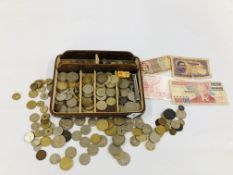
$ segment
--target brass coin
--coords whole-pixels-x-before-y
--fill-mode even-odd
[[[50,163],[53,164],[58,164],[61,160],[61,156],[59,154],[55,153],[51,155],[50,158]]]
[[[51,143],[51,138],[49,137],[42,137],[40,141],[41,145],[45,147],[49,146]]]
[[[31,100],[27,102],[26,107],[29,109],[34,109],[37,105],[37,103],[33,100]]]
[[[40,107],[40,112],[42,113],[46,113],[48,111],[48,107],[47,106],[44,106]]]
[[[73,165],[73,160],[71,158],[67,157],[63,157],[61,160],[59,165],[61,169],[66,171],[67,170],[71,169]]]
[[[112,137],[112,141],[114,145],[119,146],[123,144],[124,144],[125,140],[125,136],[117,135],[113,135]]]
[[[107,129],[104,131],[106,135],[111,136],[115,135],[117,132],[117,127],[114,126],[109,129]]]
[[[41,101],[41,100],[37,102],[37,107],[41,107],[45,105],[44,101]]]
[[[42,150],[39,150],[36,155],[37,160],[44,160],[45,159],[47,154],[46,151]]]
[[[136,146],[135,147],[140,145],[140,143],[136,138],[135,136],[131,136],[130,139],[130,143],[132,146]]]
[[[36,98],[38,96],[38,92],[35,90],[31,90],[30,92],[29,90],[28,96],[32,98]]]
[[[109,97],[109,99],[108,97],[106,101],[107,105],[112,106],[114,106],[116,103],[116,99],[113,97]]]
[[[68,84],[66,82],[62,81],[58,81],[56,86],[58,90],[64,90],[68,88]]]
[[[130,155],[128,153],[124,152],[123,151],[123,156],[119,159],[117,159],[117,160],[119,164],[119,165],[124,166],[128,165],[130,161]]]
[[[166,131],[166,128],[164,126],[160,125],[155,128],[155,132],[159,134],[159,135],[163,135]]]
[[[68,147],[65,151],[65,156],[71,158],[71,159],[75,157],[77,155],[77,151],[76,148],[71,146],[72,147]]]
[[[96,104],[97,109],[102,111],[107,109],[107,105],[105,101],[98,101]]]
[[[125,124],[126,120],[124,117],[114,117],[113,120],[114,124],[118,126],[120,126],[124,124]]]
[[[108,127],[108,121],[104,119],[99,119],[100,120],[97,120],[96,126],[98,127],[96,128],[102,131],[106,130]]]
[[[138,136],[142,134],[142,130],[138,128],[133,128],[132,131],[133,135]]]
[[[21,98],[21,94],[19,93],[15,93],[12,95],[12,99],[15,100],[19,100]]]
[[[106,136],[102,135],[101,134],[101,138],[100,142],[95,146],[101,147],[105,147],[107,144],[107,140]]]
[[[92,134],[91,138],[90,138],[93,144],[98,144],[101,140],[101,136],[98,134]]]

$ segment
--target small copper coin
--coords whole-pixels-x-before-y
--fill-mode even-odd
[[[38,160],[44,160],[45,159],[47,154],[46,151],[43,150],[39,150],[36,154],[37,161]]]

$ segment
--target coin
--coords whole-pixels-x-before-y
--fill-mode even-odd
[[[97,109],[100,110],[106,110],[107,106],[106,102],[104,101],[98,101],[96,104]]]
[[[64,146],[66,142],[66,140],[64,136],[62,135],[57,135],[59,136],[55,136],[52,141],[51,145],[55,148],[60,148]]]
[[[108,121],[104,119],[101,119],[97,120],[96,126],[97,128],[98,129],[102,131],[106,130],[108,127]]]
[[[186,114],[187,115],[185,111],[183,110],[177,110],[176,113],[177,118],[182,119],[186,118]]]
[[[123,153],[123,157],[121,159],[117,159],[118,163],[122,166],[125,166],[129,164],[130,160],[130,155],[128,153],[124,152]]]
[[[41,147],[41,145],[36,145],[38,146],[33,146],[33,150],[37,152],[40,150],[41,150],[42,145]]]
[[[44,106],[40,107],[40,112],[42,113],[46,113],[48,111],[48,107],[47,106]]]
[[[115,84],[118,83],[119,79],[117,75],[111,75],[111,83]]]
[[[62,91],[63,90],[67,89],[68,87],[68,86],[67,82],[61,81],[57,81],[56,88],[57,86],[57,89]]]
[[[120,126],[124,124],[125,124],[126,120],[125,118],[121,117],[114,117],[113,120],[114,124],[118,126]]]
[[[177,129],[179,128],[181,124],[180,124],[179,120],[172,120],[171,125],[172,128]]]
[[[51,138],[49,137],[42,137],[40,141],[41,145],[45,147],[49,146],[51,143]]]
[[[135,95],[133,91],[130,91],[127,96],[130,101],[135,101]]]
[[[118,83],[118,86],[123,89],[129,87],[129,81],[126,79],[120,79]]]
[[[80,142],[80,146],[84,147],[88,147],[90,144],[90,139],[87,137],[81,137]]]
[[[102,87],[103,88],[97,88],[96,93],[96,95],[101,97],[106,95],[106,88]]]
[[[35,101],[33,100],[31,100],[27,102],[26,107],[29,109],[34,109],[36,106],[37,105]]]
[[[19,100],[21,98],[21,94],[17,92],[13,94],[12,97],[13,100]]]
[[[48,94],[46,93],[41,93],[40,95],[40,99],[43,100],[47,100],[48,98]]]
[[[116,90],[113,88],[107,88],[106,91],[106,95],[110,97],[112,97],[116,95]]]
[[[170,109],[166,109],[163,113],[163,115],[166,119],[171,120],[175,118],[176,116],[176,114],[174,110]]]
[[[139,146],[140,142],[137,140],[135,136],[131,136],[130,139],[130,143],[131,145],[137,147],[135,146]]]
[[[44,101],[41,101],[41,100],[37,102],[37,107],[41,107],[45,105]]]
[[[96,146],[92,144],[90,145],[89,145],[87,149],[87,153],[91,156],[93,156],[97,155],[97,154],[99,150],[100,149]]]
[[[75,72],[70,72],[68,73],[67,73],[66,77],[69,82],[74,82],[78,80],[79,79],[79,75]]]
[[[62,81],[66,81],[66,73],[64,72],[59,72],[57,78],[58,80]]]
[[[152,130],[152,127],[148,124],[144,124],[143,129],[142,127],[142,131],[146,134],[150,134]]]
[[[28,96],[32,98],[36,98],[38,96],[38,92],[35,90],[31,90],[30,92],[29,90]]]
[[[65,156],[71,158],[71,159],[75,157],[77,155],[77,151],[76,148],[71,146],[72,147],[68,147],[65,151]]]
[[[81,140],[80,139],[82,135],[83,134],[79,131],[74,131],[72,134],[72,139],[75,141]]]
[[[61,160],[59,165],[61,169],[66,171],[67,170],[71,169],[73,165],[73,160],[71,158],[67,157],[63,157]]]
[[[88,125],[84,125],[80,128],[82,129],[80,130],[83,135],[88,135],[91,131],[91,127]]]
[[[58,126],[59,127],[54,127],[53,130],[53,134],[56,136],[61,135],[63,132],[63,128]]]
[[[109,99],[108,97],[106,101],[107,105],[111,106],[114,106],[116,103],[116,99],[112,97],[109,97]]]
[[[31,142],[32,146],[36,146],[40,145],[40,138],[39,137],[35,137],[33,141]]]
[[[154,150],[155,148],[155,144],[153,142],[149,141],[147,141],[145,145],[146,149],[150,151]]]
[[[46,157],[47,153],[43,150],[39,150],[36,154],[37,161],[38,160],[44,160]]]
[[[97,83],[102,84],[106,82],[108,78],[108,76],[104,73],[98,72],[97,76],[96,74],[96,79]]]
[[[143,135],[135,136],[138,141],[140,142],[144,142],[144,141],[148,140],[148,135],[142,134]]]
[[[176,130],[173,128],[172,127],[169,131],[169,132],[171,135],[175,135],[176,134]]]
[[[152,131],[149,136],[150,141],[154,143],[160,142],[159,141],[161,136],[154,131]]]
[[[34,134],[31,132],[27,132],[24,136],[24,138],[25,142],[29,142],[28,143],[32,142],[34,138]]]
[[[74,122],[77,126],[81,126],[84,125],[85,121],[85,118],[76,118],[74,121]]]
[[[94,117],[90,117],[88,120],[88,125],[91,126],[95,126],[96,125],[97,119]]]
[[[37,122],[40,118],[39,114],[38,113],[34,113],[30,115],[30,121],[33,122]]]
[[[70,131],[66,130],[64,130],[62,134],[65,138],[66,142],[68,142],[72,137],[72,133],[71,135]]]
[[[138,128],[133,128],[132,131],[133,135],[138,136],[142,134],[142,130]]]
[[[163,135],[166,131],[166,128],[164,126],[160,125],[155,128],[155,132],[159,134],[159,135]]]
[[[178,108],[181,112],[182,111],[185,109],[183,105],[179,105]]]
[[[80,155],[79,160],[80,164],[85,165],[87,165],[90,161],[90,157],[88,153],[84,153]]]
[[[78,100],[77,102],[76,98],[71,98],[71,99],[66,101],[66,105],[69,107],[72,107],[77,106]]]
[[[92,143],[94,144],[98,144],[101,140],[101,136],[98,134],[92,134],[90,140],[91,138]]]
[[[92,85],[91,84],[88,84],[84,85],[82,89],[85,94],[89,94],[93,93],[93,89],[94,90]]]
[[[106,136],[102,135],[101,134],[101,139],[99,143],[96,145],[99,147],[105,147],[107,144],[107,140]]]
[[[74,123],[72,119],[60,119],[59,124],[59,126],[63,128],[65,130],[69,130],[73,127]]]
[[[114,145],[119,146],[123,144],[124,144],[125,140],[125,136],[117,135],[118,134],[112,136],[112,141]]]
[[[50,163],[53,164],[58,164],[61,160],[61,156],[59,154],[55,153],[51,155],[50,158]]]

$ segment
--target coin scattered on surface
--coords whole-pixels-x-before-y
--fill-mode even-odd
[[[42,150],[39,150],[36,154],[37,161],[38,160],[44,160],[45,159],[47,155],[46,151]]]
[[[106,130],[108,127],[108,121],[104,119],[99,119],[96,124],[97,128],[102,131]]]
[[[61,156],[59,154],[55,153],[51,155],[50,158],[50,163],[53,164],[58,164],[61,160]]]
[[[31,101],[28,101],[26,105],[28,109],[34,109],[37,105],[37,103],[33,100],[29,100]]]
[[[88,153],[84,153],[80,155],[79,160],[80,164],[85,165],[89,164],[90,160],[90,157]]]
[[[13,100],[19,100],[21,98],[21,94],[17,92],[13,94],[12,97]]]
[[[65,156],[71,158],[71,159],[75,157],[77,155],[77,151],[76,148],[71,146],[72,147],[68,147],[65,151]]]
[[[32,142],[34,138],[34,134],[31,132],[27,132],[24,137],[25,142],[29,142],[28,143]]]
[[[71,169],[73,165],[73,160],[71,158],[67,157],[63,157],[61,160],[59,165],[61,169],[66,171],[67,170]]]
[[[79,141],[81,139],[82,135],[83,134],[79,131],[74,131],[72,134],[72,139],[75,141]]]

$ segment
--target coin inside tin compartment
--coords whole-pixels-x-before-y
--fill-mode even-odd
[[[125,116],[135,112],[138,116],[143,113],[145,109],[145,106],[140,67],[140,63],[139,59],[128,52],[96,51],[68,51],[63,54],[58,56],[55,63],[54,78],[50,108],[51,113],[55,116],[67,117],[78,116],[82,117],[87,116]],[[119,77],[119,71],[128,73],[130,77]],[[136,84],[138,92],[137,101],[135,95],[135,76],[136,78]]]

